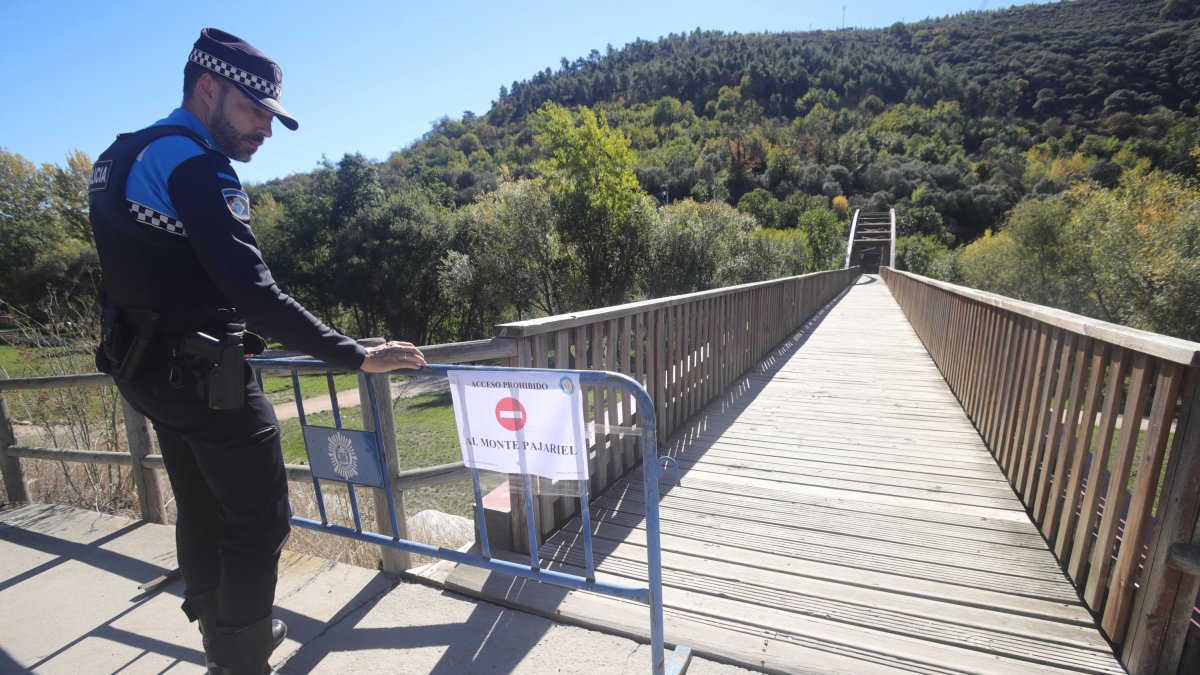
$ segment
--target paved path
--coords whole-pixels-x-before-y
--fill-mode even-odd
[[[57,505],[28,505],[0,512],[0,674],[32,672],[43,674],[119,673],[130,675],[203,672],[199,635],[180,610],[182,582],[167,583],[159,592],[143,593],[137,587],[174,567],[174,529]],[[378,572],[287,552],[281,565],[276,614],[288,623],[289,635],[272,662],[284,675],[366,673],[459,675],[473,673],[648,673],[649,647],[630,640],[567,625],[449,593],[422,583],[400,582]],[[688,673],[699,675],[731,675],[747,671],[697,658]]]
[[[393,399],[406,398],[449,391],[446,378],[413,377],[393,380],[391,384]],[[304,399],[305,414],[332,410],[332,401],[328,394]],[[275,405],[276,417],[281,421],[298,417],[298,410],[293,400]],[[360,401],[359,390],[356,388],[337,393],[339,407],[359,406]]]

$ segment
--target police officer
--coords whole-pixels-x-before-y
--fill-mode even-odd
[[[272,616],[278,560],[289,531],[287,488],[276,417],[241,354],[261,352],[262,342],[245,329],[247,323],[291,347],[338,366],[374,373],[423,367],[423,354],[408,342],[392,342],[366,349],[320,322],[276,285],[251,230],[251,205],[229,160],[248,162],[271,133],[274,118],[293,131],[299,124],[281,104],[281,67],[243,39],[208,27],[195,43],[184,69],[183,105],[149,128],[119,137],[96,161],[89,185],[90,216],[103,273],[103,333],[97,366],[112,373],[124,398],[153,422],[177,504],[177,557],[186,586],[183,612],[199,625],[210,673],[269,673],[269,654],[283,639],[287,628]]]

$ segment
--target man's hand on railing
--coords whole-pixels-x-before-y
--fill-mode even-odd
[[[408,342],[396,341],[390,341],[380,345],[366,348],[366,357],[360,367],[362,371],[369,373],[384,373],[402,369],[411,370],[419,369],[425,366],[425,359],[420,349]]]

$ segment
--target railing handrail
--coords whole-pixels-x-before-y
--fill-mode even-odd
[[[452,363],[482,361],[516,356],[516,340],[509,338],[495,337],[490,339],[425,346],[420,348],[428,363]],[[0,378],[0,391],[10,391],[51,389],[67,387],[99,388],[113,385],[112,376],[104,373],[81,374],[17,378]],[[263,358],[285,358],[308,359],[312,357],[291,352],[284,355],[268,352]],[[354,371],[332,367],[311,370],[311,372],[349,373]],[[273,370],[265,369],[263,374],[271,374]],[[301,374],[311,369],[299,368]]]
[[[850,268],[850,261],[856,237],[857,225],[861,209],[856,209],[853,216],[851,224],[846,252],[844,258],[843,268]]]
[[[500,324],[495,327],[497,337],[522,338],[592,324],[637,313],[670,308],[702,300],[718,298],[754,289],[781,285],[801,278],[813,278],[824,275],[836,274],[844,270],[838,269],[719,288],[595,309],[556,315],[523,321]]]
[[[922,283],[1001,309],[1009,311],[1080,335],[1105,341],[1115,345],[1171,361],[1186,366],[1200,365],[1200,343],[1120,325],[1053,308],[1019,300],[996,294],[917,275],[907,272],[891,269],[889,273],[911,278]]]
[[[896,248],[897,228],[896,213],[894,208],[889,208],[890,228],[889,257],[889,266],[894,269],[896,265]]]

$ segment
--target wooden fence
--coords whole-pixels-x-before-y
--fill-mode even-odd
[[[1193,646],[1184,649],[1200,579],[1200,345],[884,268],[883,278],[944,376],[1107,637],[1120,646],[1121,659],[1131,673],[1175,673],[1198,666]]]
[[[659,444],[757,362],[858,277],[860,269],[856,267],[730,287],[497,326],[497,336],[517,339],[517,366],[604,370],[623,373],[640,382],[655,401]],[[630,401],[603,387],[585,393],[590,401],[586,416],[595,429],[589,454],[590,493],[600,494],[640,461],[636,437],[626,432],[637,425],[638,416]],[[536,498],[534,510],[540,541],[572,516],[577,503],[571,498],[545,494]],[[515,514],[524,512],[523,495],[514,488],[510,494],[514,547],[527,540],[523,522]]]

